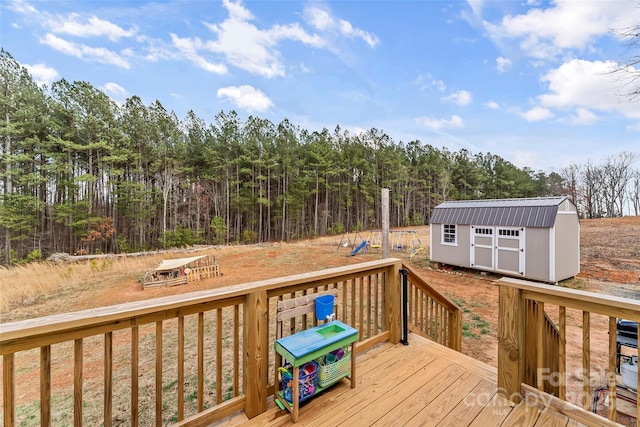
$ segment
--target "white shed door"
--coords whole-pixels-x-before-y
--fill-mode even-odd
[[[470,259],[471,263],[471,267],[476,268],[494,270],[494,227],[478,226],[471,226],[471,255]]]
[[[495,240],[496,244],[495,249],[495,270],[511,274],[515,274],[524,275],[525,272],[524,241],[525,236],[524,229],[519,227],[496,227],[495,234]]]

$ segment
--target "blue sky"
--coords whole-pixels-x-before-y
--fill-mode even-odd
[[[610,72],[616,64],[640,53],[611,31],[640,24],[640,4],[634,0],[512,1],[214,1],[204,0],[170,1],[21,1],[3,0],[0,6],[0,44],[43,85],[59,79],[88,81],[121,104],[128,96],[139,95],[147,105],[157,100],[182,119],[189,109],[210,124],[218,112],[234,110],[244,119],[252,114],[278,123],[285,118],[310,131],[339,126],[353,134],[373,127],[386,132],[395,142],[417,140],[438,148],[497,154],[518,166],[548,172],[557,171],[571,163],[600,162],[623,151],[640,153],[640,100],[631,103],[623,94],[628,88],[624,74]]]

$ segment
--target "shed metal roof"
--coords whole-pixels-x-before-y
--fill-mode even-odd
[[[431,216],[431,223],[446,224],[481,225],[527,227],[550,227],[554,226],[558,206],[568,198],[565,196],[552,197],[507,199],[478,200],[464,201],[447,201],[437,206]]]

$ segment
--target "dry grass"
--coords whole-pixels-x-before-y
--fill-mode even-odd
[[[145,256],[107,258],[64,264],[54,264],[47,262],[33,263],[23,266],[16,266],[9,268],[0,267],[0,314],[5,314],[14,309],[32,305],[50,298],[59,298],[79,291],[86,290],[86,286],[97,287],[107,284],[120,282],[127,279],[142,277],[146,271],[156,267],[161,260],[183,257],[182,253],[169,254],[164,253]]]

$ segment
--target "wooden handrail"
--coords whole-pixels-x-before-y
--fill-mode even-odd
[[[608,336],[607,378],[609,395],[609,407],[608,416],[610,420],[615,420],[617,415],[616,354],[616,320],[622,318],[640,323],[640,302],[633,300],[614,296],[539,284],[512,278],[503,278],[499,280],[498,377],[498,385],[500,392],[510,399],[517,402],[522,398],[520,390],[523,383],[541,390],[549,390],[547,382],[552,382],[559,399],[566,400],[567,375],[566,368],[566,336],[567,308],[582,311],[582,322],[578,326],[582,331],[582,385],[577,404],[590,411],[592,404],[590,379],[591,377],[591,314],[607,315],[609,319],[607,328]],[[545,323],[547,319],[546,312],[552,306],[558,306],[558,328],[548,329]],[[540,313],[533,316],[531,312],[532,303]],[[636,410],[640,414],[640,404],[636,391]],[[553,350],[549,345],[557,341],[557,350]],[[536,325],[526,323],[535,318]],[[536,369],[537,373],[528,372],[532,367]],[[548,354],[538,350],[545,350],[545,344]]]
[[[428,284],[417,272],[403,263],[403,268],[408,270],[409,293],[408,304],[409,318],[412,332],[417,333],[457,351],[461,351],[462,343],[462,310],[455,304]]]
[[[328,283],[342,277],[349,278],[358,277],[364,272],[378,268],[383,268],[395,265],[399,260],[393,258],[328,269],[320,271],[258,281],[245,284],[235,285],[165,297],[85,310],[71,313],[66,313],[40,317],[11,323],[0,324],[0,355],[41,346],[31,346],[24,342],[37,337],[50,344],[67,340],[65,336],[81,328],[104,329],[104,325],[111,324],[110,330],[124,329],[136,324],[142,324],[137,320],[142,320],[146,323],[156,322],[158,312],[168,312],[176,310],[188,311],[186,307],[191,307],[194,313],[200,311],[200,306],[215,301],[228,300],[232,298],[243,298],[249,293],[261,291],[274,291],[279,292],[284,288],[294,288],[297,284],[304,288],[310,283]],[[45,338],[49,336],[53,337],[62,336],[61,338]]]
[[[640,321],[640,305],[637,301],[626,298],[603,294],[548,285],[539,284],[519,279],[505,277],[499,280],[499,285],[521,290],[524,298],[546,302],[569,308],[587,311],[614,317],[623,318],[634,321]]]

